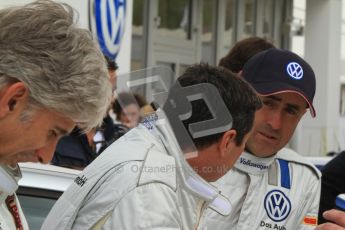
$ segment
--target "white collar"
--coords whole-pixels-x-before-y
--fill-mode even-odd
[[[150,126],[149,130],[156,136],[158,136],[167,150],[168,154],[174,157],[176,161],[177,175],[179,175],[182,186],[189,191],[209,203],[210,207],[224,216],[229,215],[232,210],[232,206],[229,200],[221,194],[219,190],[215,187],[207,182],[197,174],[187,162],[178,143],[167,119],[164,113],[161,110],[157,111],[158,118],[155,122],[154,127]]]
[[[247,152],[243,152],[237,161],[235,165],[235,169],[236,168],[247,173],[254,174],[261,174],[266,172],[271,164],[274,160],[276,155],[270,156],[272,157],[261,158]]]

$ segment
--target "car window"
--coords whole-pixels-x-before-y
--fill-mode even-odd
[[[40,229],[43,223],[49,212],[58,198],[59,198],[62,193],[60,192],[42,189],[24,187],[20,187],[17,193],[18,198],[28,223],[30,229]]]

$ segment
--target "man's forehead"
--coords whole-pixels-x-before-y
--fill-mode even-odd
[[[51,127],[60,133],[64,135],[65,135],[71,132],[75,126],[76,124],[76,122],[67,115],[53,110],[42,108],[38,113],[42,116],[47,117],[45,118],[49,117],[49,120]],[[40,119],[40,117],[37,118]]]
[[[292,91],[287,91],[289,92],[280,92],[269,95],[261,95],[259,96],[263,99],[268,98],[284,103],[291,105],[296,106],[303,108],[304,107],[308,107],[308,104],[305,98],[300,93]]]

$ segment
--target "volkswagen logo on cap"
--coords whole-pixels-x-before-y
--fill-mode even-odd
[[[279,222],[285,220],[289,214],[291,210],[291,203],[289,199],[284,193],[279,190],[271,190],[266,196],[264,202],[264,206],[267,214],[270,219],[274,221]]]
[[[301,65],[296,62],[290,62],[287,66],[287,72],[292,78],[297,79],[297,80],[302,78],[303,76],[303,70],[301,66]]]
[[[90,24],[91,30],[98,42],[104,54],[114,59],[115,59],[118,54],[125,27],[126,9],[126,0],[89,0]]]

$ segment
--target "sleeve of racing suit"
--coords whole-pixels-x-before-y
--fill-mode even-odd
[[[316,178],[313,174],[313,177],[309,179],[311,183],[307,185],[309,189],[305,195],[305,196],[307,200],[303,206],[301,222],[300,227],[297,229],[304,230],[311,230],[315,228],[317,224],[317,219],[318,215],[319,205],[321,190],[321,179]]]
[[[183,229],[182,225],[182,221],[180,216],[176,192],[174,191],[168,186],[162,183],[152,183],[137,187],[125,196],[120,202],[104,224],[102,229],[126,229],[130,230],[141,229]]]

